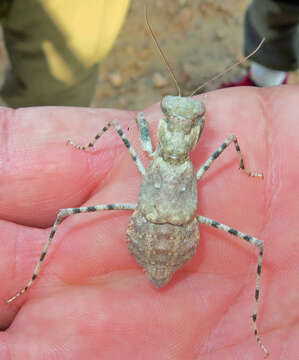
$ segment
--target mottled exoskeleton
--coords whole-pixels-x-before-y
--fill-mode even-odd
[[[127,232],[129,249],[139,264],[144,267],[149,278],[156,287],[160,287],[169,281],[173,273],[192,257],[196,250],[199,239],[199,234],[196,214],[198,201],[196,173],[188,153],[195,148],[204,125],[204,107],[202,103],[191,98],[168,96],[161,101],[161,108],[166,117],[160,120],[158,131],[158,145],[152,156],[152,160],[144,176],[140,190],[137,207],[130,220]]]

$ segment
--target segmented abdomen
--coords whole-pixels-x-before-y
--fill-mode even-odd
[[[171,278],[174,272],[186,263],[195,253],[199,240],[199,233],[197,220],[194,218],[191,222],[182,225],[164,224],[157,224],[149,222],[143,215],[137,207],[130,220],[127,231],[128,247],[131,253],[139,264],[145,269],[148,276],[155,287],[161,287],[167,283]]]

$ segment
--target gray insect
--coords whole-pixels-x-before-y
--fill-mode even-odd
[[[160,120],[158,130],[158,143],[154,152],[147,121],[142,113],[138,114],[136,120],[139,129],[142,146],[152,159],[146,171],[134,149],[117,121],[113,120],[102,129],[87,146],[79,146],[68,140],[69,144],[80,150],[84,150],[93,147],[95,143],[111,126],[115,128],[130,153],[132,158],[143,177],[137,204],[121,203],[62,209],[59,212],[31,279],[26,286],[14,296],[7,301],[9,303],[27,291],[37,277],[42,263],[46,255],[51,242],[62,219],[73,214],[92,212],[103,210],[130,210],[134,211],[130,219],[127,231],[127,240],[129,250],[138,263],[144,268],[149,279],[156,288],[160,288],[169,282],[175,271],[182,267],[196,252],[200,236],[197,224],[205,224],[226,232],[236,237],[244,240],[258,248],[258,260],[255,293],[254,311],[252,316],[255,338],[267,357],[269,353],[259,337],[256,323],[260,288],[260,281],[264,248],[263,241],[208,218],[197,214],[198,202],[197,183],[208,170],[212,164],[230,144],[234,144],[240,163],[240,167],[248,176],[263,178],[262,174],[249,171],[245,168],[243,159],[237,139],[235,135],[230,135],[196,172],[188,154],[197,146],[205,124],[205,106],[200,100],[189,97],[178,96],[165,96],[161,102],[161,107],[164,117]]]

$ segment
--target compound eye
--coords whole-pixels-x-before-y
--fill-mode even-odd
[[[205,106],[203,102],[200,102],[201,106],[201,111],[197,118],[200,119],[205,113]]]
[[[163,113],[166,114],[167,114],[167,109],[165,105],[165,98],[163,98],[160,103],[160,107]]]

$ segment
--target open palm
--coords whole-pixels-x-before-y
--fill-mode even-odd
[[[0,115],[1,132],[0,147],[1,182],[0,195],[0,254],[1,297],[0,316],[2,332],[0,336],[1,360],[16,359],[202,359],[263,359],[263,353],[254,339],[251,315],[253,311],[257,255],[257,249],[246,242],[201,224],[201,238],[197,253],[192,260],[176,273],[168,285],[159,290],[154,288],[129,253],[125,242],[125,232],[131,211],[108,211],[70,216],[59,226],[38,278],[28,292],[9,304],[4,303],[24,286],[29,280],[59,209],[68,207],[125,202],[136,203],[141,177],[116,132],[110,129],[91,150],[80,151],[66,145],[66,138],[85,145],[110,119],[118,119],[140,155],[141,151],[133,112],[99,109],[45,107],[14,110],[2,108]],[[265,246],[258,325],[263,341],[270,351],[271,359],[295,359],[299,357],[298,335],[299,331],[299,228],[298,224],[299,202],[298,178],[299,126],[298,87],[284,86],[265,89],[237,88],[214,92],[201,97],[207,109],[206,127],[192,158],[197,169],[209,157],[230,133],[237,135],[248,169],[264,172],[264,180],[249,178],[238,169],[238,158],[232,146],[223,153],[199,183],[199,213],[264,240]],[[162,116],[158,105],[153,105],[145,111],[154,135],[158,119]],[[141,158],[145,165],[150,161],[144,154]]]

